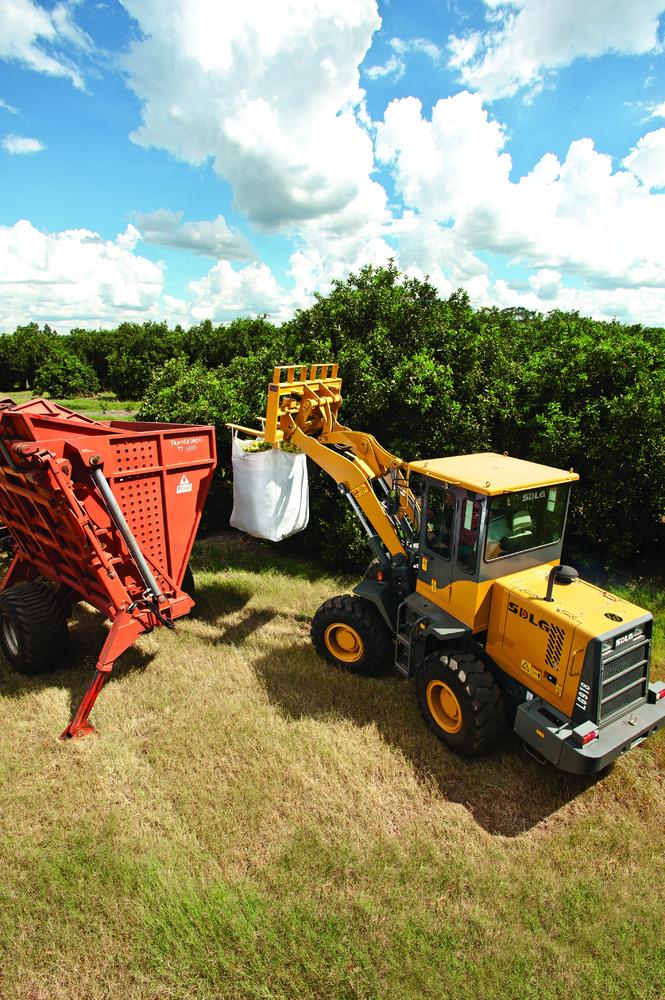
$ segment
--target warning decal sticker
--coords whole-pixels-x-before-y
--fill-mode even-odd
[[[188,493],[192,492],[192,484],[185,474],[183,474],[177,486],[176,493],[179,494]]]
[[[541,681],[541,671],[534,667],[528,660],[522,659],[521,662],[521,669],[537,681]]]

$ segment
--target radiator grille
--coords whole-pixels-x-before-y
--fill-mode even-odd
[[[635,703],[643,700],[646,695],[649,672],[649,641],[645,640],[621,654],[602,664],[602,677],[600,707],[600,721],[607,718]]]
[[[632,666],[636,665],[648,657],[648,651],[645,647],[645,643],[641,643],[637,646],[628,650],[616,659],[604,664],[603,675],[603,681],[605,682]]]

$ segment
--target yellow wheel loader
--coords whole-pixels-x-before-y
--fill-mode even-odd
[[[348,429],[337,419],[342,399],[337,364],[276,368],[269,389],[263,430],[240,429],[276,446],[291,441],[332,477],[366,533],[375,558],[352,594],[328,599],[315,614],[310,631],[315,649],[331,664],[374,675],[391,663],[400,674],[414,678],[418,702],[428,727],[449,747],[469,757],[490,749],[502,732],[506,715],[532,755],[565,771],[584,774],[600,771],[665,724],[665,683],[650,683],[652,614],[580,579],[576,570],[560,563],[570,491],[577,474],[499,454],[487,453],[405,462],[386,451],[372,435]]]

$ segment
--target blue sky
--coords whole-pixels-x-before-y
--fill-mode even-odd
[[[283,320],[351,270],[392,257],[406,273],[430,277],[443,295],[464,286],[476,305],[577,309],[585,315],[665,325],[665,92],[665,0],[514,0],[422,0],[417,5],[398,0],[246,0],[241,9],[225,0],[3,1],[0,10],[0,329],[34,319],[58,327],[113,325],[122,320],[166,319],[188,325],[208,317],[218,322],[258,312]]]

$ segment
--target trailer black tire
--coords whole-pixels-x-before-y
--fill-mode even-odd
[[[182,579],[181,589],[194,600],[196,600],[196,586],[194,577],[191,568],[188,564]]]
[[[190,565],[188,564],[184,573],[181,585],[181,589],[193,599],[195,603],[188,613],[188,617],[192,618],[196,617],[199,609],[197,604],[196,585],[195,580]]]
[[[28,675],[34,675],[60,665],[68,650],[69,636],[66,619],[55,592],[45,581],[37,580],[18,584],[0,593],[0,646],[9,663],[17,672]]]
[[[392,645],[390,633],[379,613],[370,602],[358,596],[341,595],[325,601],[313,616],[311,627],[311,640],[318,654],[332,664],[368,676],[375,676],[383,672],[391,661]]]
[[[491,673],[479,659],[463,650],[451,650],[433,653],[426,657],[416,676],[416,690],[419,707],[428,726],[442,742],[460,754],[471,757],[479,755],[493,747],[504,730],[504,708],[502,695]]]

